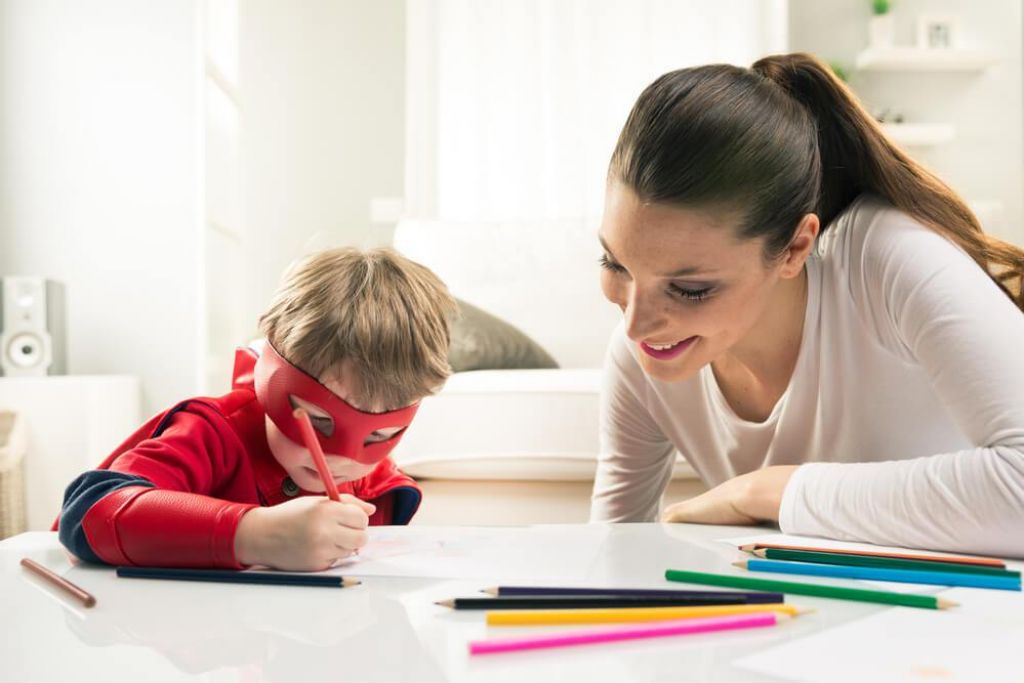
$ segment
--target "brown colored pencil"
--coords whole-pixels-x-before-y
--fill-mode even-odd
[[[1005,569],[1007,565],[1000,559],[968,556],[930,555],[914,553],[900,553],[881,551],[874,551],[808,547],[767,543],[755,543],[739,546],[740,551],[751,553],[755,550],[764,549],[795,550],[809,552],[816,552],[901,559],[924,560],[926,561],[976,565],[994,567]]]
[[[79,601],[87,608],[93,607],[96,603],[95,597],[78,586],[59,575],[42,565],[28,558],[22,558],[20,564],[27,569],[56,587],[66,592]]]

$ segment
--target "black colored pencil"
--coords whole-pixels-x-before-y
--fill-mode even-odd
[[[360,581],[344,577],[313,574],[246,571],[176,568],[133,567],[124,566],[116,568],[117,577],[229,583],[305,586],[315,586],[341,588],[359,585]]]
[[[564,587],[498,586],[481,591],[489,595],[503,597],[527,596],[595,596],[632,597],[659,597],[701,599],[729,599],[729,603],[716,603],[720,604],[734,604],[731,599],[737,599],[737,604],[750,603],[778,604],[785,602],[784,594],[776,592],[711,591],[691,590],[620,588]]]
[[[548,596],[499,597],[481,598],[455,598],[435,603],[458,610],[567,609],[638,608],[681,606],[727,605],[747,604],[746,599],[730,597],[716,597],[686,598],[658,596],[577,596],[554,595]]]

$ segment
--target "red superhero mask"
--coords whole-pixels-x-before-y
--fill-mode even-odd
[[[296,406],[292,404],[291,397],[297,397],[328,414],[334,423],[330,435],[317,428],[317,436],[326,454],[345,456],[366,465],[376,464],[384,459],[398,443],[417,411],[419,403],[384,413],[369,413],[357,409],[336,395],[318,381],[284,359],[268,342],[255,365],[255,391],[263,409],[280,431],[289,439],[299,445],[304,444],[303,435],[298,422],[293,413]],[[369,436],[378,429],[402,428],[391,437],[381,441],[366,443]]]

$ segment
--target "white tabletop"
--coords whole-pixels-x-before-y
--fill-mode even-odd
[[[437,599],[473,595],[496,581],[381,577],[364,579],[362,586],[346,589],[237,585],[118,579],[110,568],[72,564],[52,533],[26,533],[0,543],[0,613],[4,631],[0,643],[0,679],[7,681],[325,681],[588,681],[778,681],[735,666],[736,659],[888,609],[881,605],[789,596],[788,602],[817,610],[772,628],[477,657],[467,655],[468,640],[521,633],[522,629],[486,628],[482,612],[454,612],[434,604]],[[732,573],[740,552],[719,540],[759,533],[766,529],[688,525],[633,524],[609,526],[591,568],[574,583],[582,585],[682,588],[663,579],[665,568]],[[18,566],[25,555],[39,561],[97,596],[96,607],[82,608]],[[543,543],[551,544],[583,534],[584,525],[544,526]],[[532,582],[530,565],[511,569],[523,584]]]

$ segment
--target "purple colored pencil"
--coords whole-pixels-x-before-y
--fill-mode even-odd
[[[719,599],[748,604],[779,604],[785,602],[784,594],[776,592],[710,591],[690,590],[619,588],[562,587],[500,586],[482,591],[500,597],[527,596],[600,596],[623,597],[655,597],[676,598],[684,600],[712,600]]]

